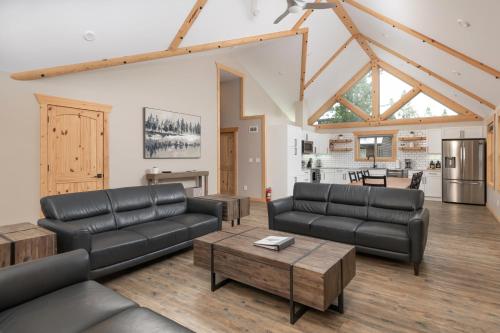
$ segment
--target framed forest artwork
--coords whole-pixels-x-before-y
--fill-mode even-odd
[[[197,116],[152,108],[146,107],[143,109],[144,115],[144,120],[143,124],[144,128],[144,159],[164,159],[187,158],[201,158],[201,117]]]

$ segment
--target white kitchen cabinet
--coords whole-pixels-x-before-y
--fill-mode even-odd
[[[423,179],[425,183],[425,191],[424,191],[426,198],[431,199],[441,199],[442,195],[442,176],[440,171],[425,171]]]
[[[442,131],[441,127],[436,129],[429,129],[427,132],[427,139],[428,153],[431,154],[441,154],[442,152]]]
[[[326,134],[322,134],[316,133],[314,142],[315,150],[316,154],[326,154],[328,153],[329,139],[330,136]]]
[[[463,138],[467,139],[476,138],[484,138],[484,130],[483,126],[468,126],[464,127],[444,127],[442,131],[442,139],[458,139]]]
[[[286,128],[287,134],[287,146],[290,147],[297,148],[300,153],[301,149],[302,131],[303,130],[299,127],[290,125],[287,125],[287,130]]]

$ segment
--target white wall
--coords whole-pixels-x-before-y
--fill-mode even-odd
[[[221,128],[238,127],[237,139],[238,145],[237,157],[238,157],[237,167],[238,183],[237,194],[244,195],[253,198],[262,198],[264,194],[262,192],[262,167],[261,137],[262,125],[260,119],[250,119],[246,120],[240,118],[241,86],[240,78],[225,82],[222,82],[220,91],[221,95]],[[258,133],[249,133],[249,126],[257,126],[259,130]],[[257,163],[257,158],[261,161]],[[253,162],[248,162],[251,158]]]
[[[17,81],[10,79],[7,73],[0,72],[0,136],[0,150],[2,157],[0,180],[0,209],[2,213],[1,225],[26,221],[35,222],[39,215],[39,109],[34,93],[91,101],[113,105],[110,117],[110,188],[145,184],[144,174],[146,170],[154,166],[167,170],[177,171],[197,169],[209,171],[209,193],[216,193],[217,155],[217,123],[216,61],[245,72],[235,56],[226,50],[199,55],[194,55],[106,69],[33,81]],[[167,160],[143,160],[142,141],[142,108],[145,106],[199,115],[202,119],[202,157],[198,160],[171,159]],[[266,114],[267,123],[286,122],[287,118],[257,82],[247,73],[245,90],[245,115]],[[265,167],[270,168],[270,162]]]

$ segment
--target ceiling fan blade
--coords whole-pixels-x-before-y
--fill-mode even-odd
[[[279,16],[274,22],[274,24],[278,24],[281,21],[289,14],[289,10],[287,9],[284,13]]]
[[[322,9],[335,8],[337,4],[333,3],[308,3],[304,5],[304,9]]]

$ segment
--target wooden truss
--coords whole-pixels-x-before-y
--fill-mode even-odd
[[[382,65],[370,45],[374,45],[386,51],[448,85],[491,109],[495,109],[495,105],[460,86],[450,81],[404,56],[361,34],[341,3],[346,2],[358,9],[388,24],[438,48],[498,78],[500,77],[499,71],[446,46],[439,42],[376,12],[354,0],[329,0],[337,5],[332,9],[350,33],[351,37],[333,54],[307,82],[305,80],[307,57],[308,29],[300,27],[312,14],[314,10],[307,10],[294,25],[291,29],[273,33],[252,36],[197,45],[189,47],[179,47],[182,41],[202,11],[208,0],[196,0],[190,12],[167,49],[158,51],[73,64],[13,73],[10,77],[17,80],[31,80],[135,63],[236,46],[298,35],[302,36],[300,87],[300,100],[303,100],[305,90],[312,85],[315,81],[354,39],[359,44],[365,53],[369,56],[371,63],[364,67],[365,75],[371,68],[373,75],[372,104],[373,115],[367,120],[365,112],[357,115],[371,124],[390,121],[387,115],[380,115],[379,108],[379,85],[378,71],[373,70]],[[340,99],[343,93],[342,89],[328,100],[310,119],[323,114],[332,104]],[[424,88],[421,83],[413,85],[422,91],[426,89],[428,94],[430,88]],[[357,81],[355,76],[346,85],[353,84]],[[361,111],[352,105],[351,110],[355,113]],[[450,117],[446,117],[447,121],[451,121]],[[411,99],[411,93],[406,97]],[[455,106],[459,104],[452,102]]]
[[[475,121],[482,120],[482,118],[465,107],[438,92],[408,75],[391,65],[381,60],[376,60],[366,64],[336,93],[323,104],[308,120],[308,124],[320,129],[335,128],[369,127],[408,124],[439,123],[446,122],[469,121]],[[425,94],[444,105],[458,114],[455,116],[447,116],[423,118],[405,119],[389,119],[391,116],[409,102],[421,92]],[[379,106],[380,88],[380,68],[403,81],[412,86],[412,89],[404,95],[389,108],[384,113],[380,114]],[[357,106],[342,96],[370,71],[372,71],[372,116],[368,115]],[[358,122],[349,122],[326,124],[315,124],[318,119],[336,103],[342,104],[363,120]]]

